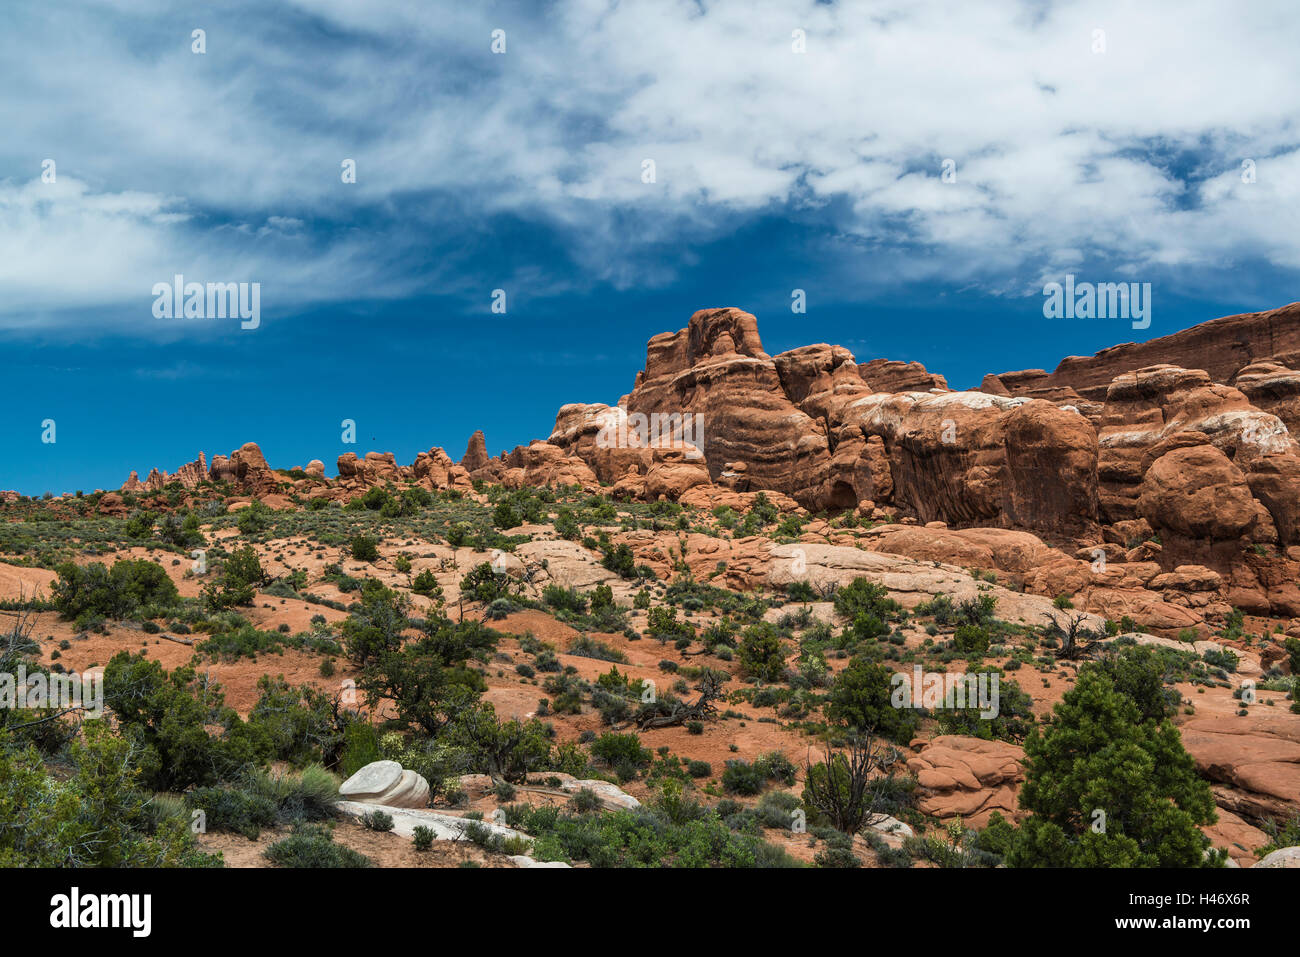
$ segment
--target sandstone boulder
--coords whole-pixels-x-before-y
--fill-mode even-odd
[[[924,813],[942,819],[960,815],[964,823],[977,828],[985,827],[992,812],[997,811],[1010,821],[1020,817],[1015,794],[1024,776],[1022,764],[1024,753],[1020,746],[1000,741],[988,741],[964,736],[940,735],[929,741],[913,742],[913,748],[920,748],[919,754],[907,760],[908,770],[916,775],[921,794],[917,807]]]
[[[1257,507],[1243,473],[1217,448],[1207,445],[1172,450],[1157,459],[1143,478],[1138,503],[1138,512],[1156,531],[1165,530],[1194,539],[1227,540],[1237,539],[1251,531],[1258,519]]]

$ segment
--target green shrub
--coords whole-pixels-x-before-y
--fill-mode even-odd
[[[1194,763],[1183,747],[1179,732],[1167,719],[1144,719],[1131,698],[1119,691],[1105,670],[1084,664],[1074,686],[1054,708],[1053,719],[1041,736],[1032,732],[1025,744],[1026,777],[1020,793],[1020,806],[1031,813],[1020,825],[1007,857],[1008,866],[1109,867],[1213,867],[1222,861],[1204,854],[1209,842],[1197,827],[1215,821],[1215,803],[1208,783],[1197,775]],[[1094,807],[1106,813],[1104,833],[1093,829]]]
[[[651,751],[642,746],[639,736],[634,733],[623,734],[611,732],[601,736],[590,745],[592,756],[612,767],[624,764],[640,767],[649,766],[653,756]]]
[[[275,773],[258,770],[249,772],[245,777],[245,789],[274,801],[280,820],[288,822],[325,820],[333,816],[338,797],[339,780],[334,774],[318,764],[311,764],[296,772]]]
[[[543,602],[553,608],[578,614],[584,613],[587,606],[587,599],[572,588],[567,588],[554,584],[543,587],[542,598]]]
[[[295,828],[290,836],[270,846],[264,853],[271,862],[280,867],[311,868],[350,868],[371,866],[371,861],[363,855],[351,849],[335,844],[329,830],[319,825],[303,825]]]
[[[797,772],[795,767],[784,754],[778,751],[773,751],[758,758],[751,764],[743,760],[727,760],[722,778],[723,787],[729,793],[748,795],[757,795],[770,780],[789,786],[794,784]]]
[[[492,524],[499,529],[508,529],[517,527],[523,523],[522,519],[509,502],[503,501],[496,506],[492,518]]]
[[[460,586],[460,593],[467,599],[487,605],[499,598],[508,597],[514,589],[513,580],[506,573],[497,573],[489,562],[482,562],[463,577]]]
[[[360,819],[362,824],[366,829],[378,832],[387,832],[393,830],[394,820],[390,814],[381,810],[363,813]]]
[[[367,563],[372,563],[378,560],[379,556],[377,540],[372,537],[364,535],[357,535],[350,540],[349,547],[351,556],[355,560]]]
[[[1232,650],[1227,648],[1219,650],[1209,649],[1203,655],[1204,661],[1213,667],[1218,667],[1229,672],[1236,672],[1239,662],[1239,658]]]
[[[270,526],[271,518],[271,510],[261,503],[256,501],[240,510],[236,523],[239,532],[244,535],[256,535],[263,531]]]
[[[576,541],[581,535],[580,526],[572,510],[567,508],[562,508],[557,511],[554,527],[556,534],[564,539]]]
[[[601,563],[605,568],[618,574],[621,578],[628,579],[637,577],[634,556],[628,544],[620,544],[615,547],[605,546],[601,548],[603,555]]]
[[[765,681],[779,681],[783,675],[785,668],[785,652],[782,646],[780,634],[776,627],[769,622],[759,622],[745,629],[737,653],[743,674]]]
[[[570,644],[569,654],[576,656],[617,663],[626,663],[627,657],[623,652],[587,635],[580,635]]]
[[[442,589],[434,573],[426,568],[416,575],[413,581],[411,590],[415,593],[431,598],[442,598]]]
[[[985,629],[977,625],[963,624],[956,628],[954,636],[954,643],[958,650],[967,655],[982,655],[987,652],[990,642],[989,635]]]
[[[226,705],[219,684],[200,681],[195,669],[185,665],[168,674],[157,661],[119,651],[106,665],[104,675],[104,704],[115,715],[122,734],[138,748],[142,783],[151,790],[170,791],[212,784],[236,774],[245,767],[260,765],[269,758],[272,746],[266,730],[241,720],[237,713]]]
[[[347,725],[344,737],[345,743],[339,769],[344,778],[349,777],[368,764],[383,759],[379,746],[379,735],[377,730],[367,722],[357,721]]]
[[[205,607],[212,611],[218,611],[238,606],[251,605],[254,599],[256,588],[268,581],[256,552],[252,545],[246,545],[233,552],[222,564],[220,577],[204,585],[202,599]]]
[[[278,810],[275,802],[263,796],[227,786],[211,786],[194,789],[184,795],[185,806],[192,811],[202,812],[206,829],[213,831],[229,831],[240,834],[251,840],[256,840],[262,828],[274,826],[278,819]]]
[[[850,621],[854,621],[861,615],[877,618],[883,622],[899,617],[901,606],[895,601],[889,598],[887,588],[862,577],[858,577],[835,593],[834,600],[836,611]]]
[[[915,609],[916,615],[932,617],[937,625],[948,625],[955,619],[956,611],[950,596],[943,594],[938,594],[928,601],[918,604]]]
[[[862,862],[846,847],[828,846],[819,850],[814,856],[814,865],[820,868],[855,868],[860,867]]]
[[[678,619],[676,607],[660,606],[649,609],[648,615],[647,634],[663,643],[680,639],[693,639],[695,635],[694,627],[687,622]]]
[[[759,793],[765,783],[765,778],[760,769],[746,761],[738,759],[726,761],[721,783],[727,792],[742,795],[755,795]]]
[[[892,689],[893,673],[888,669],[861,656],[856,656],[834,681],[829,692],[825,712],[828,720],[860,732],[873,731],[893,741],[905,744],[914,736],[918,721],[918,714],[911,708],[895,708],[892,703]]]
[[[128,740],[112,733],[108,721],[85,721],[80,738],[70,743],[67,763],[57,779],[51,776],[35,748],[12,745],[0,750],[0,829],[0,867],[89,868],[221,866],[221,859],[204,854],[195,844],[183,806],[174,800],[152,798],[137,787],[137,753]]]
[[[63,618],[72,620],[87,614],[111,618],[126,618],[144,607],[169,607],[179,603],[179,595],[175,585],[162,567],[147,559],[116,561],[110,571],[101,563],[95,562],[82,567],[70,562],[59,564],[55,569],[59,577],[51,586],[53,604]]]
[[[956,620],[960,623],[969,625],[986,626],[993,622],[996,608],[996,597],[986,591],[975,597],[961,601],[957,609]]]
[[[715,810],[705,810],[687,801],[673,817],[663,807],[644,807],[635,811],[620,810],[597,814],[566,814],[554,807],[539,807],[532,810],[521,828],[537,837],[530,855],[541,861],[589,861],[592,867],[786,867],[799,866],[789,855],[753,835],[732,831]]]
[[[1291,673],[1295,676],[1300,677],[1300,638],[1291,637],[1287,637],[1284,643],[1284,647],[1289,657],[1291,668]]]

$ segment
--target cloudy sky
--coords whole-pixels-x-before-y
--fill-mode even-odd
[[[257,440],[276,467],[377,448],[408,462],[434,444],[459,457],[472,430],[483,427],[492,453],[547,434],[564,401],[614,401],[630,388],[650,335],[681,327],[695,308],[735,304],[756,314],[769,353],[816,341],[841,342],[859,357],[917,359],[966,388],[987,372],[1053,366],[1063,357],[1295,300],[1300,259],[1300,89],[1293,61],[1300,21],[1292,2],[711,2],[448,3],[441,0],[311,0],[219,4],[199,15],[182,3],[6,0],[0,21],[0,339],[10,412],[0,422],[0,487],[32,493],[119,486],[130,469],[169,468]],[[1151,282],[1152,325],[1136,331],[1123,319],[1044,319],[1042,286],[1069,273],[1082,280]],[[193,282],[260,282],[261,325],[242,330],[237,319],[157,318],[153,288],[179,274]],[[342,419],[358,422],[358,445],[341,443]],[[791,290],[806,291],[807,314],[791,313]],[[506,313],[491,311],[495,289],[506,291]],[[56,443],[41,442],[46,419],[56,421]]]

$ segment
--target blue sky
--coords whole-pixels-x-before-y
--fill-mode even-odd
[[[436,444],[458,459],[471,432],[482,427],[492,454],[549,434],[557,407],[569,401],[614,401],[630,389],[650,335],[682,327],[694,309],[731,304],[755,313],[769,353],[821,340],[845,345],[859,358],[917,359],[958,387],[975,387],[984,373],[1055,365],[1063,356],[1168,333],[1223,314],[1272,308],[1299,298],[1300,130],[1293,56],[1295,17],[1286,3],[1123,3],[596,3],[286,2],[221,4],[200,15],[168,2],[17,2],[0,7],[0,362],[8,389],[0,430],[0,486],[31,494],[118,487],[130,470],[167,469],[256,440],[278,468],[378,449],[405,461]],[[1041,287],[1070,271],[1082,280],[1151,282],[1154,321],[1140,332],[1122,320],[1045,320]],[[155,319],[153,286],[180,273],[189,281],[261,283],[261,326],[244,331],[235,319]],[[807,315],[790,313],[792,289],[807,291]],[[342,419],[357,420],[358,444],[341,443]],[[507,291],[506,315],[489,311],[496,288]],[[45,419],[56,421],[56,443],[41,442]],[[356,160],[356,183],[341,178],[345,159]],[[493,31],[504,30],[505,52],[492,53]]]

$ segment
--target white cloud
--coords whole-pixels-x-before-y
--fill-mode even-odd
[[[0,303],[0,325],[33,310],[134,301],[162,272],[246,268],[305,300],[482,285],[467,275],[409,276],[406,259],[439,236],[441,207],[422,198],[446,193],[471,217],[510,213],[557,228],[583,274],[542,279],[551,290],[598,279],[622,285],[666,283],[693,245],[727,233],[745,214],[848,199],[835,230],[901,251],[918,244],[935,251],[906,269],[908,278],[977,279],[989,288],[1023,292],[1058,267],[1091,255],[1126,269],[1216,267],[1252,257],[1300,269],[1300,236],[1290,224],[1300,182],[1291,2],[1013,3],[1002,0],[817,4],[781,2],[567,2],[538,18],[526,4],[481,10],[450,3],[311,0],[190,15],[182,4],[74,4],[55,13],[32,0],[7,7],[13,25],[0,34],[0,105],[8,126],[0,153],[0,281],[15,292]],[[59,160],[59,191],[34,181],[46,155]],[[1162,155],[1218,173],[1188,184],[1184,168],[1163,169]],[[207,29],[207,54],[190,53],[189,30]],[[1241,184],[1238,167],[1247,156],[1257,162],[1258,181]],[[491,55],[489,33],[506,29],[508,53]],[[357,159],[358,183],[340,183],[342,159]],[[938,179],[944,157],[958,164],[955,185]],[[791,52],[791,30],[806,31],[807,53]],[[640,181],[644,158],[656,160],[657,183]],[[1105,30],[1106,53],[1092,52],[1095,29]]]

